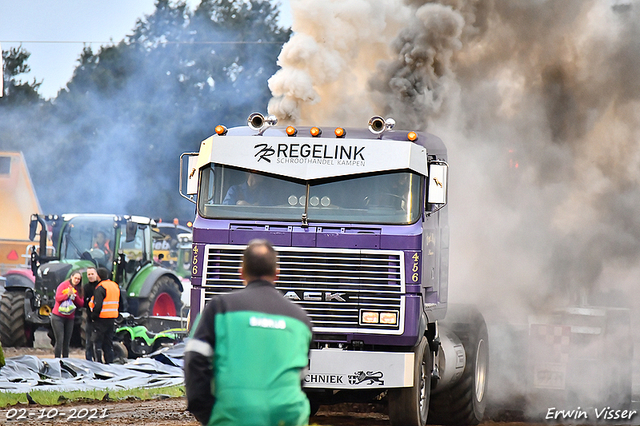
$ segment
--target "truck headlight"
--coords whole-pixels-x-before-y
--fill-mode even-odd
[[[397,313],[393,312],[382,312],[380,315],[380,323],[382,324],[393,325],[397,324]]]
[[[393,325],[397,325],[398,321],[398,311],[366,311],[362,310],[361,313],[361,317],[360,324],[370,324]]]
[[[363,311],[362,314],[362,322],[365,323],[371,324],[375,324],[379,323],[379,312]]]

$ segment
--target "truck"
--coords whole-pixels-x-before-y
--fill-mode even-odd
[[[106,267],[112,274],[113,278],[127,294],[127,310],[133,315],[150,321],[156,317],[178,318],[182,313],[181,295],[183,288],[179,277],[172,271],[162,267],[153,261],[152,234],[155,221],[147,217],[109,214],[76,214],[52,215],[32,214],[29,226],[29,240],[33,241],[38,235],[38,245],[32,245],[30,253],[30,264],[33,280],[7,281],[5,291],[0,300],[0,338],[3,346],[26,346],[32,343],[35,330],[41,327],[49,329],[51,312],[55,302],[55,292],[58,285],[76,271],[85,272],[87,267]],[[47,240],[52,242],[53,250],[47,251]],[[8,271],[7,277],[12,276],[12,271]]]
[[[427,132],[394,130],[395,120],[374,115],[362,128],[335,127],[325,132],[318,126],[278,126],[278,118],[253,112],[244,127],[215,126],[215,134],[201,142],[199,152],[186,152],[180,156],[180,195],[194,203],[191,281],[191,322],[213,296],[244,287],[239,272],[243,250],[252,239],[267,239],[278,252],[280,270],[276,286],[286,297],[306,310],[314,327],[308,370],[302,381],[313,412],[322,404],[367,400],[388,401],[389,418],[394,425],[425,425],[427,420],[441,424],[478,424],[484,417],[489,366],[489,339],[483,315],[474,306],[448,304],[449,266],[448,179],[447,149],[441,139]],[[261,193],[234,200],[234,195],[251,192],[258,181]]]

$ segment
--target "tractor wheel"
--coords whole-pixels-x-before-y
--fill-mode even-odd
[[[424,335],[420,342],[414,349],[414,366],[413,387],[397,388],[388,390],[389,416],[391,425],[414,426],[422,426],[426,425],[429,406],[431,387],[432,363],[432,356],[427,339]]]
[[[25,300],[25,296],[24,292],[18,291],[6,291],[0,299],[0,341],[4,347],[25,347],[29,342],[27,335],[27,328],[25,322],[25,311],[24,306]]]
[[[129,353],[127,348],[123,343],[118,341],[114,341],[113,343],[114,359],[123,364],[125,363],[129,356]]]
[[[447,323],[448,327],[455,333],[464,346],[466,358],[466,364],[461,378],[450,387],[432,395],[429,416],[429,423],[440,425],[476,425],[482,421],[486,407],[486,390],[488,377],[489,359],[488,334],[486,324],[481,314],[474,307],[470,307],[462,322]]]
[[[140,302],[138,313],[139,317],[152,316],[179,316],[182,308],[181,296],[178,285],[169,276],[163,276],[157,280],[147,298]]]

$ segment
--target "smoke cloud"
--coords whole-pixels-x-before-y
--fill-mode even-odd
[[[527,318],[573,304],[640,307],[636,289],[640,276],[640,103],[640,5],[637,1],[581,0],[532,0],[348,1],[319,2],[292,0],[295,33],[278,58],[281,69],[269,82],[273,97],[268,110],[284,120],[317,125],[363,126],[372,114],[392,116],[399,124],[395,127],[427,130],[443,138],[449,148],[451,249],[450,299],[455,302],[474,302],[483,307],[489,322],[527,325]],[[494,347],[506,336],[492,335]],[[511,384],[519,379],[502,373]]]

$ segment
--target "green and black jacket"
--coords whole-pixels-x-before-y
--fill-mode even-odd
[[[191,337],[186,347],[184,368],[188,408],[201,423],[212,425],[293,425],[307,425],[309,415],[309,403],[301,387],[301,373],[307,366],[312,333],[310,320],[303,309],[286,299],[270,282],[258,280],[249,283],[245,289],[213,298],[205,307],[194,325]]]

